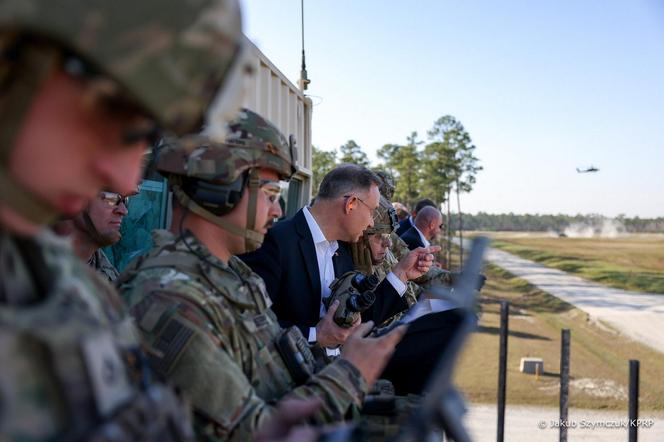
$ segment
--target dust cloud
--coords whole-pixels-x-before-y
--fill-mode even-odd
[[[624,225],[619,220],[603,218],[589,222],[584,222],[574,223],[565,228],[563,232],[565,236],[573,238],[614,238],[625,237],[629,235]]]

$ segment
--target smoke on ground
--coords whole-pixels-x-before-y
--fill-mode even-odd
[[[607,238],[615,238],[627,236],[628,233],[624,225],[620,221],[613,219],[602,218],[587,222],[573,223],[566,227],[563,232],[565,236],[575,238],[590,238],[594,237]]]

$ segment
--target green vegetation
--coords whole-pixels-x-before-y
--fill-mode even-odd
[[[486,269],[488,280],[482,292],[481,303],[482,312],[478,331],[472,335],[465,348],[455,373],[455,382],[470,402],[496,404],[498,371],[500,301],[507,300],[510,304],[507,374],[507,403],[558,407],[559,389],[560,343],[561,328],[571,329],[570,406],[579,408],[627,410],[628,376],[628,360],[635,359],[641,360],[640,399],[640,412],[664,410],[664,355],[628,339],[601,323],[589,321],[585,313],[490,264]],[[539,378],[519,371],[520,358],[529,356],[544,358],[544,372]]]
[[[391,144],[383,145],[377,152],[377,156],[383,161],[382,168],[388,171],[394,176],[398,176],[399,180],[395,180],[395,200],[403,202],[405,204],[410,201],[415,201],[419,197],[420,187],[419,185],[420,179],[421,154],[417,147],[423,142],[417,140],[417,132],[412,132],[405,145]]]
[[[463,213],[463,225],[464,230],[531,232],[551,232],[555,235],[562,233],[568,228],[581,228],[600,231],[604,228],[610,228],[632,233],[664,233],[664,217],[654,218],[630,218],[620,215],[611,219],[598,215],[577,215],[573,216],[560,214],[555,215],[551,214],[516,214],[512,213],[502,214],[491,214],[480,212],[476,214]],[[455,229],[459,224],[457,214],[453,214],[451,224]]]
[[[475,182],[475,175],[483,169],[474,155],[475,147],[468,132],[456,118],[450,115],[445,115],[435,121],[427,134],[429,143],[425,145],[423,141],[418,140],[418,132],[413,132],[406,138],[406,144],[386,144],[377,150],[381,163],[372,166],[385,171],[393,176],[396,186],[394,201],[398,201],[412,207],[420,198],[429,198],[438,204],[450,200],[451,194],[455,192],[458,208],[460,194],[470,192]],[[350,140],[340,147],[338,152],[314,148],[312,160],[313,184],[313,193],[316,193],[322,177],[337,163],[353,163],[365,166],[370,166],[366,153],[355,141]]]
[[[342,163],[352,163],[367,167],[369,166],[369,162],[368,158],[366,154],[360,146],[353,140],[349,140],[346,144],[343,145],[339,148],[341,156],[340,161]]]
[[[314,165],[313,170],[313,180],[312,184],[315,195],[324,176],[335,167],[337,151],[326,151],[318,149],[316,146],[312,146],[312,161]]]
[[[656,293],[664,293],[664,237],[656,236],[633,236],[611,239],[589,238],[535,238],[511,237],[502,235],[492,242],[492,246],[553,268],[559,269],[608,286],[636,291]]]

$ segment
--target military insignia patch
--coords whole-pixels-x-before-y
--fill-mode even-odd
[[[152,346],[159,352],[159,356],[155,355],[150,355],[150,361],[155,371],[165,376],[177,360],[180,354],[193,336],[193,330],[181,322],[175,319],[171,319],[165,327],[163,332],[159,336]]]

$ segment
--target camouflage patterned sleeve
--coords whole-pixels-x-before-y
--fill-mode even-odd
[[[404,241],[393,231],[390,236],[392,243],[392,249],[391,247],[392,252],[397,259],[397,261],[401,260],[405,256],[410,252],[410,251]]]
[[[133,287],[130,293],[125,292],[125,299],[129,301],[134,316],[145,339],[151,363],[155,371],[181,390],[194,407],[194,424],[199,440],[250,440],[261,424],[275,412],[274,402],[287,394],[299,398],[321,398],[324,405],[313,420],[322,423],[341,421],[352,404],[360,405],[368,386],[355,367],[346,361],[336,361],[311,378],[306,384],[294,389],[287,388],[279,395],[275,390],[274,399],[268,402],[262,398],[245,371],[250,364],[244,359],[250,356],[238,350],[239,346],[232,324],[223,322],[233,320],[230,315],[218,310],[215,315],[190,301],[197,286],[201,292],[206,289],[191,280],[169,278],[172,282],[166,285],[154,282]],[[180,297],[186,286],[186,299]],[[164,281],[163,276],[152,281]],[[225,334],[219,330],[232,330]],[[261,355],[250,355],[257,358]]]
[[[305,384],[293,390],[289,397],[304,398],[317,397],[323,401],[323,405],[314,420],[321,423],[341,422],[351,405],[360,406],[368,389],[368,385],[357,368],[349,362],[343,359],[337,359],[315,375]]]
[[[245,441],[250,440],[262,423],[271,417],[276,410],[274,404],[269,404],[259,396],[237,362],[226,351],[218,349],[212,339],[197,333],[190,342],[171,371],[168,377],[172,382],[186,392],[195,409],[195,428],[198,435],[203,435],[210,440],[222,440]],[[305,384],[294,389],[286,396],[300,398],[320,398],[324,404],[312,420],[322,424],[342,421],[350,406],[354,404],[359,406],[367,389],[366,383],[355,367],[344,360],[338,360],[326,367]]]

